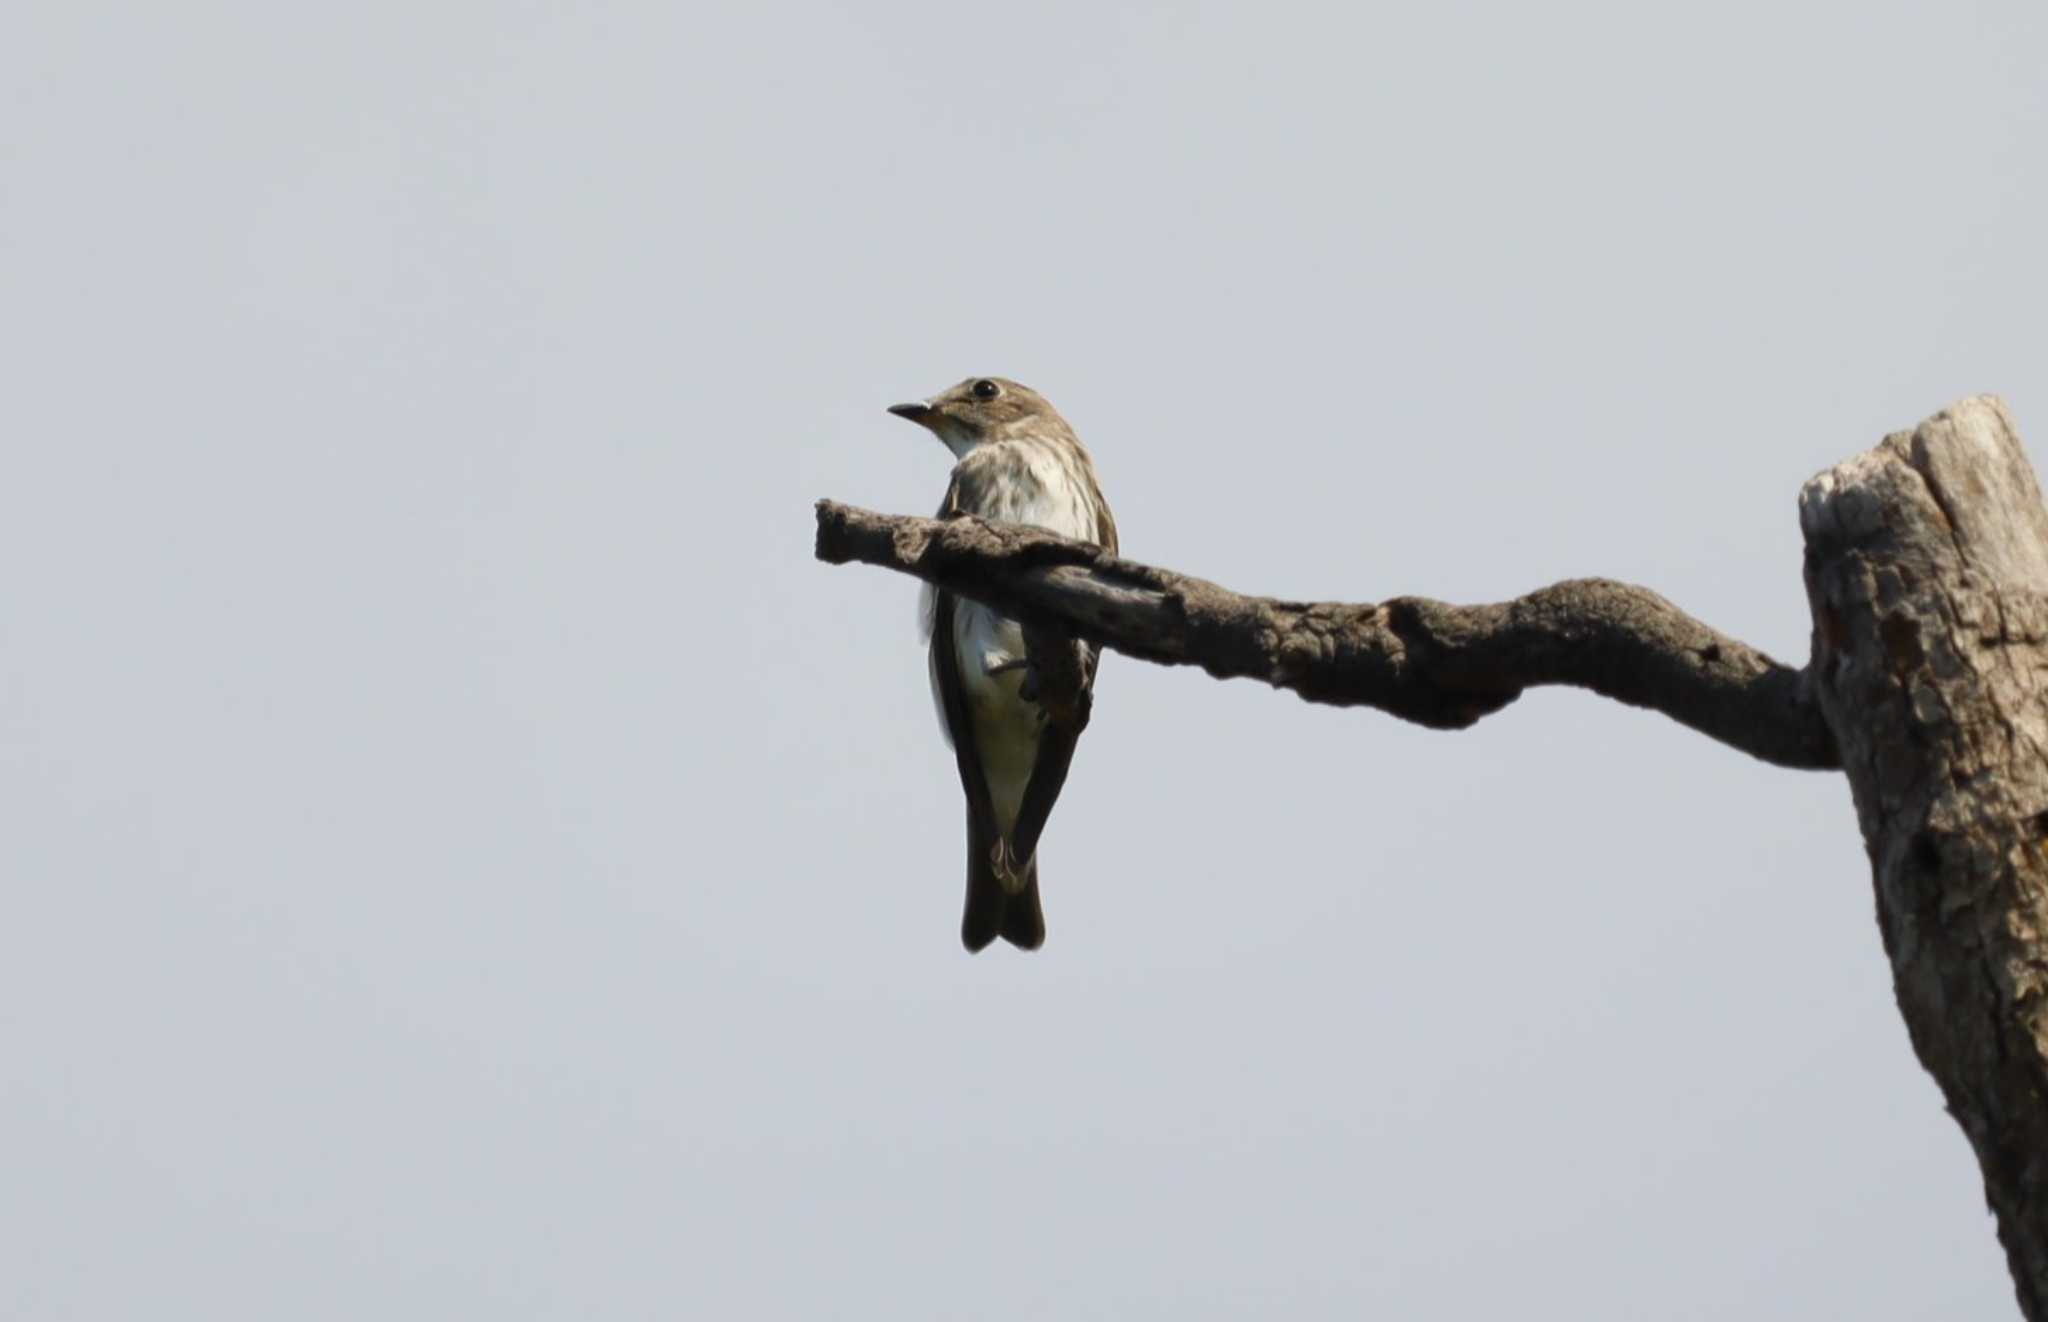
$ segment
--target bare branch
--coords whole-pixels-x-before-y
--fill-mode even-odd
[[[1031,625],[1065,628],[1077,636],[1159,664],[1197,665],[1216,677],[1254,677],[1320,704],[1370,706],[1430,728],[1461,729],[1504,707],[1531,686],[1571,685],[1666,714],[1689,727],[1770,763],[1804,769],[1838,769],[1836,746],[1806,675],[1703,625],[1647,589],[1607,580],[1569,580],[1501,604],[1460,607],[1421,598],[1400,598],[1377,604],[1304,603],[1241,595],[1206,581],[1116,558],[1098,548],[1020,526],[884,515],[822,500],[817,504],[817,557],[829,563],[861,562],[909,574],[993,606]]]

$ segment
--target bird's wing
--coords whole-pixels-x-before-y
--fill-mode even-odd
[[[928,643],[930,685],[941,731],[949,744],[957,746],[954,719],[950,714],[939,666],[942,639],[949,642],[952,633],[951,602],[947,603],[947,620],[943,629],[938,626],[942,593],[927,581],[921,585],[919,597],[919,626],[921,638]],[[942,520],[956,517],[963,512],[960,502],[958,466],[935,516]],[[957,660],[952,683],[958,685]],[[950,654],[953,649],[949,646],[943,649]]]
[[[935,592],[930,664],[934,691],[956,758],[956,765],[966,802],[968,847],[965,908],[962,923],[962,940],[968,950],[977,952],[1001,934],[1027,949],[1036,948],[1043,940],[1043,918],[1037,894],[1035,868],[1025,866],[1023,892],[1012,897],[994,871],[1001,837],[977,747],[975,732],[960,671],[953,621],[957,600],[950,592]]]
[[[970,812],[994,826],[995,816],[977,748],[974,727],[960,671],[958,653],[953,636],[953,617],[957,602],[951,593],[942,591],[936,594],[935,626],[930,651],[934,693],[955,752],[958,769]]]
[[[1028,865],[1035,865],[1035,850],[1040,836],[1065,782],[1079,737],[1079,731],[1047,721],[1042,727],[1031,776],[1024,790],[1008,842],[1012,857]]]
[[[1035,846],[1065,781],[1081,731],[1047,719],[1040,735],[1037,756],[1013,826],[1010,843],[1016,858],[1035,864]],[[1097,541],[1114,555],[1118,547],[1118,534],[1107,504],[1096,490],[1092,493],[1099,517]],[[1093,644],[1077,640],[1071,644],[1083,650],[1083,687],[1091,692],[1100,650]]]

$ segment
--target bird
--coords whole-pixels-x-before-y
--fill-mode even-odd
[[[979,952],[999,936],[1022,950],[1038,950],[1046,936],[1035,846],[1065,780],[1079,734],[1078,724],[1051,720],[1037,701],[1022,625],[988,607],[927,585],[923,596],[930,682],[944,733],[952,746],[966,802],[968,856],[961,940],[969,952]],[[932,431],[956,459],[938,518],[964,516],[1034,526],[1117,552],[1117,529],[1088,451],[1058,411],[1038,392],[1004,377],[974,377],[920,402],[892,405],[888,411]],[[1092,691],[1096,654],[1092,645],[1080,643],[1082,683]]]

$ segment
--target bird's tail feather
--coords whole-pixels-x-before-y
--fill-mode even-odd
[[[995,859],[996,836],[978,822],[970,810],[967,835],[969,847],[966,899],[961,932],[963,943],[969,952],[979,952],[999,936],[1021,949],[1034,950],[1043,945],[1045,930],[1035,857],[1023,869],[1023,885],[1014,892],[1003,885],[997,874]]]

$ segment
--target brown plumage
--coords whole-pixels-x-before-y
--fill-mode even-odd
[[[1045,937],[1035,848],[1070,766],[1078,733],[1047,721],[1043,710],[1023,695],[1026,650],[1021,626],[975,602],[939,591],[928,596],[932,690],[959,769],[967,809],[968,869],[962,940],[974,952],[1000,936],[1023,949],[1036,949]],[[958,458],[939,517],[973,516],[1029,524],[1117,549],[1117,532],[1087,452],[1065,420],[1035,391],[1001,378],[971,378],[926,402],[894,406],[891,411],[931,429]],[[1093,649],[1083,673],[1093,676]]]

